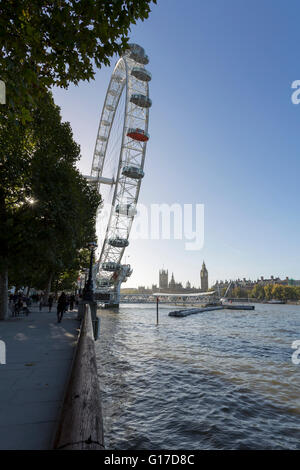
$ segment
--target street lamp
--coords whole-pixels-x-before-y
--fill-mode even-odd
[[[83,291],[83,300],[88,301],[93,301],[93,285],[92,272],[93,264],[94,252],[97,247],[97,243],[95,242],[88,242],[88,247],[91,253],[90,257],[89,274],[88,278],[85,284]]]

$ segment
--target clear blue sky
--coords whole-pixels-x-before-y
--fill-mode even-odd
[[[291,103],[291,83],[300,78],[299,46],[300,42],[300,3],[295,0],[158,0],[148,20],[132,27],[131,41],[143,45],[150,59],[149,68],[153,76],[150,86],[150,93],[153,103],[150,114],[150,139],[147,149],[144,178],[139,201],[145,203],[205,203],[205,242],[202,250],[191,252],[184,250],[184,241],[139,241],[131,244],[127,251],[127,260],[135,270],[127,286],[148,285],[158,282],[158,270],[163,266],[174,272],[175,280],[199,285],[199,274],[203,258],[208,268],[210,285],[217,279],[278,275],[300,279],[299,222],[300,140],[300,107]],[[54,91],[55,101],[61,106],[63,119],[71,122],[75,138],[81,147],[82,155],[79,167],[83,173],[89,173],[100,115],[108,83],[115,60],[111,66],[97,71],[95,81],[82,83],[77,87]]]

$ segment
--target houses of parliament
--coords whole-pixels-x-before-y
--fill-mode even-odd
[[[172,273],[171,279],[169,282],[169,277],[168,270],[162,269],[159,272],[159,289],[161,292],[180,293],[186,293],[199,292],[199,288],[191,287],[189,280],[184,288],[181,282],[177,283],[174,278],[174,274]],[[200,285],[201,285],[200,289],[203,293],[208,291],[208,273],[204,260],[202,266],[200,273]]]
[[[164,269],[159,270],[159,282],[158,287],[155,283],[150,289],[150,287],[140,286],[136,289],[137,288],[128,288],[122,289],[122,293],[139,293],[143,294],[145,293],[149,294],[158,292],[167,293],[175,293],[173,294],[182,293],[187,293],[208,292],[208,273],[204,260],[202,266],[200,273],[200,287],[192,287],[190,282],[188,280],[184,288],[181,282],[176,282],[173,273],[169,282],[169,275],[168,270]]]

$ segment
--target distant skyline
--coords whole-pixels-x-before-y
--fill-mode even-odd
[[[150,111],[149,140],[139,202],[148,205],[152,203],[205,204],[205,236],[203,249],[196,251],[186,251],[182,240],[136,240],[129,246],[123,259],[133,266],[133,275],[126,283],[131,286],[158,284],[158,271],[164,265],[184,285],[188,280],[197,287],[200,282],[200,269],[204,258],[208,270],[210,287],[217,279],[251,278],[276,276],[300,279],[298,193],[300,166],[300,106],[292,103],[292,83],[300,78],[298,48],[300,32],[298,23],[300,4],[295,1],[254,0],[241,2],[237,0],[186,0],[164,0],[153,6],[149,19],[132,27],[131,41],[143,45],[150,60],[147,69],[151,71],[150,94],[153,104]],[[109,66],[97,71],[95,80],[70,86],[69,90],[54,89],[55,102],[61,107],[63,119],[71,123],[75,139],[80,144],[82,157],[78,165],[83,174],[89,174],[102,106],[112,70],[117,58]]]
[[[210,274],[208,270],[208,284],[209,288],[215,285],[216,281],[228,282],[246,279],[246,281],[254,281],[261,280],[262,276],[264,280],[275,278],[273,279],[279,279],[284,280],[287,278],[294,280],[300,280],[289,276],[283,276],[271,274],[269,276],[257,275],[256,277],[252,278],[245,276],[233,278],[223,278],[217,279],[210,283]],[[183,281],[180,276],[180,273],[177,273],[169,269],[165,265],[161,269],[168,271],[169,277],[174,276],[176,283],[181,283],[184,288],[186,286],[187,282],[191,283],[191,287],[200,288],[201,281],[200,276],[200,269],[199,272],[199,278],[198,283],[192,285],[190,279]],[[135,288],[141,286],[147,287],[151,288],[153,284],[159,286],[159,271],[157,274],[157,280],[150,285],[146,285],[140,284],[137,286],[130,285],[130,281],[123,285],[123,288]]]

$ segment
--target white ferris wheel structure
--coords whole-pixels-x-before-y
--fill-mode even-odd
[[[128,50],[117,62],[113,71],[107,91],[102,111],[93,157],[91,173],[88,179],[96,187],[102,197],[102,206],[98,212],[97,225],[101,227],[100,253],[94,269],[94,279],[96,296],[97,300],[104,300],[105,306],[118,306],[120,299],[120,287],[122,282],[126,281],[132,272],[131,265],[121,263],[125,250],[129,244],[129,235],[134,218],[142,179],[144,175],[144,165],[147,142],[149,138],[148,130],[149,116],[149,109],[152,104],[149,94],[149,83],[152,74],[144,67],[150,62],[142,47],[136,44],[130,44]]]

